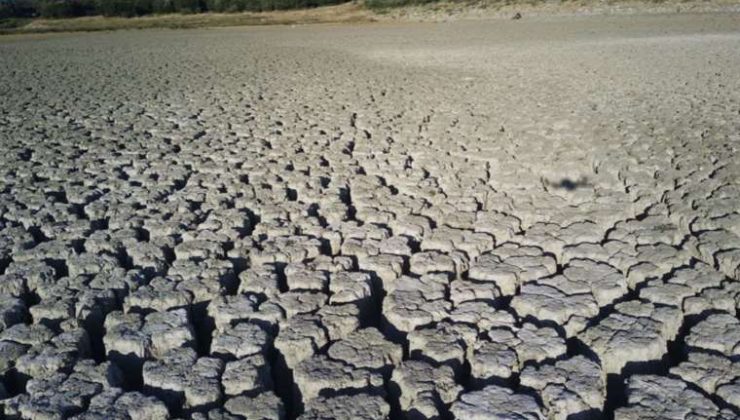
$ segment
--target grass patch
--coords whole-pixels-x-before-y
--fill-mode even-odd
[[[32,19],[28,18],[7,18],[5,19],[0,19],[0,31],[5,30],[10,30],[22,27],[30,23]]]
[[[384,9],[407,6],[411,6],[427,4],[440,1],[438,0],[366,0],[365,3],[368,8],[373,9]]]
[[[365,0],[365,5],[370,9],[379,13],[387,13],[389,9],[406,7],[421,6],[428,5],[432,8],[453,6],[464,7],[479,8],[483,9],[492,7],[496,7],[514,4],[531,4],[544,3],[544,0]]]
[[[48,33],[55,32],[81,32],[155,28],[176,29],[256,25],[278,25],[324,23],[373,22],[373,13],[357,3],[346,3],[341,5],[320,7],[309,9],[262,12],[222,13],[173,14],[136,17],[132,18],[95,16],[74,18],[46,19],[15,19],[6,26],[0,26],[0,34]]]

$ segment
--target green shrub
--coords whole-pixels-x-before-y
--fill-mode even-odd
[[[197,13],[202,11],[200,0],[173,0],[174,11],[177,13]]]
[[[145,15],[153,13],[153,0],[134,0],[134,14],[138,16]]]
[[[38,0],[33,6],[38,15],[47,18],[53,18],[72,17],[88,15],[93,13],[95,9],[95,6],[92,0]]]
[[[155,13],[197,13],[205,11],[219,12],[224,13],[250,11],[254,12],[315,7],[341,3],[347,0],[0,0],[0,19],[19,18],[28,18],[39,16],[50,18],[58,18],[91,15],[117,16],[126,17],[140,16]],[[403,4],[408,1],[423,2],[430,0],[366,0],[371,3],[382,4],[386,7]]]
[[[15,8],[13,6],[10,2],[0,1],[0,19],[6,19],[11,18],[16,16]]]
[[[105,16],[122,16],[126,17],[135,16],[134,9],[134,0],[96,0],[96,12]]]
[[[95,9],[97,13],[106,16],[116,16],[129,17],[146,15],[154,13],[170,13],[177,12],[177,0],[97,0]]]
[[[0,19],[3,19],[15,17],[23,18],[36,16],[38,13],[34,3],[30,0],[0,0]]]
[[[220,12],[239,11],[234,6],[233,1],[229,0],[206,0],[206,6],[207,10],[213,12]]]
[[[173,0],[152,0],[152,12],[160,14],[169,13],[174,13],[175,9]]]
[[[212,12],[227,13],[234,12],[253,11],[257,11],[261,10],[261,2],[258,0],[207,0],[205,4],[205,9]]]
[[[261,0],[242,0],[244,4],[244,10],[247,11],[257,12],[262,11],[262,7],[261,9],[262,4]]]
[[[313,3],[308,6],[311,7],[316,7],[344,3],[344,1],[336,0],[313,0]]]
[[[298,4],[296,0],[273,0],[273,10],[283,10],[294,9],[298,7]]]

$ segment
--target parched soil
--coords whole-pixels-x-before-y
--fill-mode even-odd
[[[0,49],[0,417],[30,419],[501,419],[734,419],[740,415],[740,95],[740,14],[538,17],[510,20],[127,32],[2,39]]]

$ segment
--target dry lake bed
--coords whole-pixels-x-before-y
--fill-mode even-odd
[[[144,31],[0,38],[0,411],[8,419],[416,419],[736,419],[740,410],[740,14],[679,14],[675,15],[542,17],[508,20]]]

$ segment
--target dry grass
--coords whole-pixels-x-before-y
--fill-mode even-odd
[[[206,13],[185,15],[181,14],[160,15],[130,18],[116,17],[88,17],[57,19],[38,19],[28,20],[15,25],[10,22],[0,26],[0,34],[13,34],[115,30],[128,29],[166,28],[172,29],[256,25],[284,25],[295,24],[374,22],[374,14],[358,3],[345,3],[345,4],[308,9],[254,13],[250,12],[222,14],[218,13]]]
[[[103,31],[128,29],[167,28],[173,29],[257,25],[281,25],[327,23],[353,23],[383,21],[444,21],[454,19],[509,18],[518,11],[528,17],[537,15],[582,14],[709,12],[740,12],[740,0],[565,0],[557,2],[538,0],[375,0],[395,4],[401,7],[372,7],[372,0],[355,0],[349,3],[311,9],[265,12],[258,13],[252,12],[224,14],[220,13],[208,13],[184,15],[180,14],[158,15],[132,18],[110,17],[92,17],[53,19],[0,20],[0,35],[12,35],[91,31]],[[403,4],[407,2],[424,4]]]

